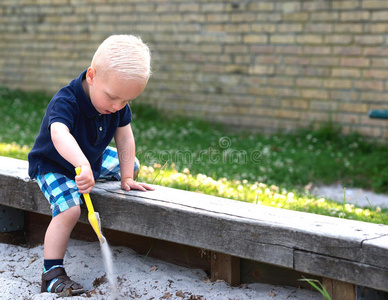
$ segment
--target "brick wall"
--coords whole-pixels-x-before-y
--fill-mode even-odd
[[[175,113],[223,122],[232,126],[253,128],[262,132],[284,131],[332,120],[342,126],[344,134],[357,131],[369,137],[388,138],[388,121],[370,120],[367,115],[369,109],[387,108],[388,48],[388,0],[293,0],[221,1],[198,0],[1,0],[0,5],[0,84],[30,90],[44,90],[52,93],[75,77],[89,65],[91,57],[99,43],[111,33],[135,33],[141,36],[152,49],[154,74],[143,96],[138,101],[145,101],[159,108],[171,110]]]

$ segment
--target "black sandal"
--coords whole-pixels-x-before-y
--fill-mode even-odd
[[[41,292],[61,293],[69,289],[72,295],[76,295],[81,294],[85,292],[84,288],[79,284],[73,281],[68,277],[63,267],[57,267],[47,272],[42,274],[42,281]],[[48,288],[47,283],[55,279],[57,279],[55,283],[54,283],[49,291],[46,289]]]

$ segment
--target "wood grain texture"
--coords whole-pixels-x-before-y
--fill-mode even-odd
[[[232,285],[236,285],[240,284],[240,259],[236,257],[227,254],[212,252],[211,255],[211,280],[214,281],[219,280],[223,280]]]
[[[118,182],[98,182],[91,195],[95,210],[100,213],[102,227],[172,242],[284,267],[311,274],[388,291],[388,226],[348,220],[257,205],[159,186],[155,186],[155,191],[142,192],[138,191],[122,191]],[[0,157],[0,204],[49,215],[51,211],[36,182],[29,180],[27,174],[27,163]],[[85,207],[82,211],[81,221],[87,223]]]
[[[353,261],[331,257],[319,254],[310,253],[302,251],[295,251],[295,270],[340,281],[373,288],[377,290],[388,291],[388,268],[373,266]]]
[[[332,300],[356,300],[356,289],[355,285],[331,279],[325,278],[323,278],[322,283],[325,288],[329,294]]]

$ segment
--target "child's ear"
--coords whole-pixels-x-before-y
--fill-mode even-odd
[[[96,72],[94,68],[90,67],[89,67],[86,74],[86,78],[87,82],[89,85],[93,85],[94,79],[95,81]]]

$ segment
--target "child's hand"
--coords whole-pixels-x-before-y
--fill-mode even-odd
[[[121,188],[127,191],[131,190],[131,189],[143,191],[150,190],[154,190],[154,188],[144,183],[139,183],[134,180],[131,178],[123,178],[121,181]]]
[[[88,165],[82,165],[81,168],[81,174],[75,177],[75,181],[79,190],[80,194],[86,194],[91,192],[93,188],[95,183],[93,173],[90,166]]]

